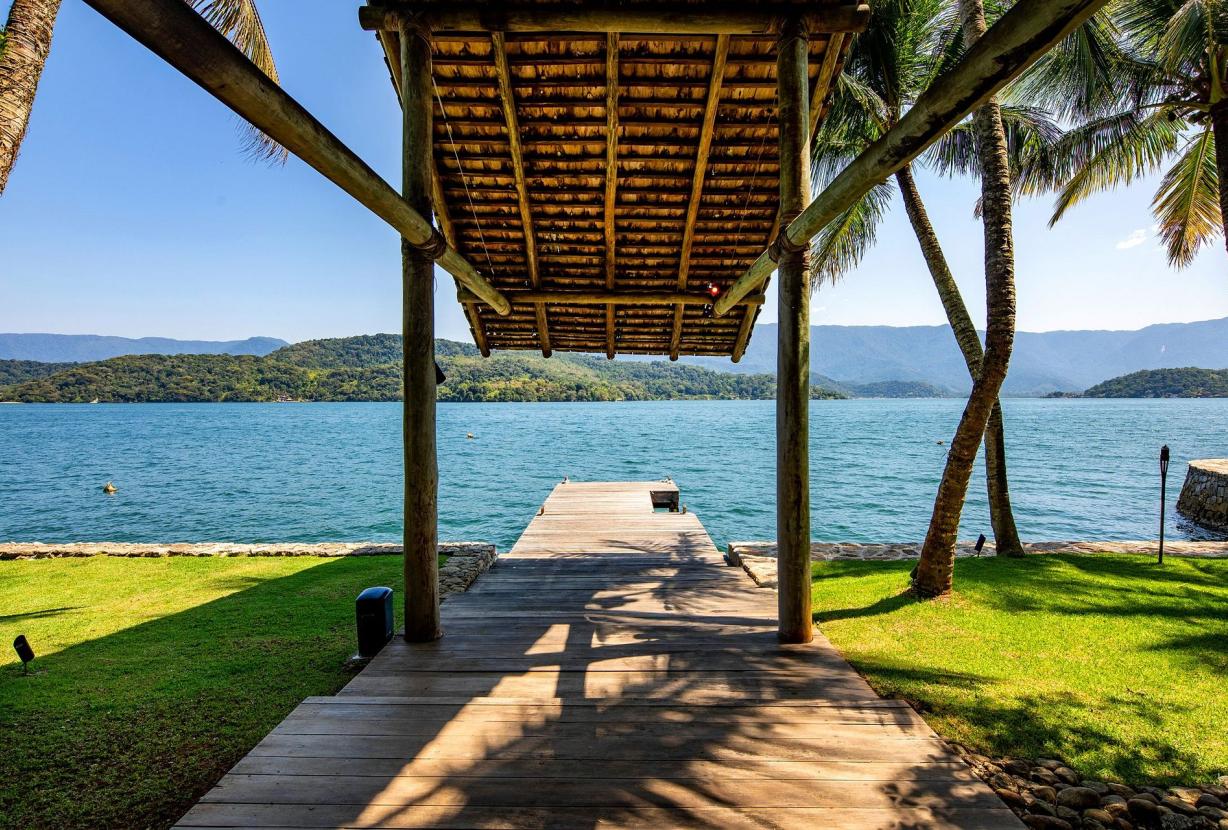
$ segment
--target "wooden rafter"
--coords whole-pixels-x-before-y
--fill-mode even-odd
[[[505,294],[513,305],[543,302],[550,302],[565,306],[608,305],[639,305],[646,306],[707,305],[711,303],[710,295],[698,293],[635,291],[619,291],[615,292],[574,290],[560,291],[539,291],[509,290]],[[764,301],[764,294],[752,294],[741,299],[740,304],[752,307],[761,305]],[[460,289],[457,296],[458,302],[467,304],[479,302],[479,297],[464,289]]]
[[[703,122],[697,150],[691,190],[684,228],[677,284],[679,292],[686,289],[696,221],[698,216],[719,103],[720,95],[729,49],[730,35],[722,34],[717,37],[709,82]],[[685,307],[680,304],[675,308],[670,349],[670,360],[677,360],[679,356]]]
[[[618,110],[619,88],[619,39],[617,33],[608,33],[606,39],[606,110],[607,116],[605,189],[604,206],[605,276],[607,290],[613,291],[615,280],[616,256],[616,234],[615,217],[617,182],[618,137],[619,115]],[[616,323],[615,308],[612,304],[606,307],[606,358],[613,359],[616,349]]]
[[[511,73],[507,56],[505,37],[501,32],[491,33],[495,73],[498,80],[500,101],[508,134],[509,148],[523,229],[525,254],[531,286],[535,289],[541,287],[531,206],[524,171],[523,149],[516,107]],[[547,357],[551,356],[551,348],[545,303],[537,303],[535,312],[542,355]]]
[[[456,248],[456,238],[455,229],[447,207],[447,200],[436,164],[432,163],[431,201],[435,217],[447,243],[452,247]],[[399,101],[401,96],[402,83],[399,42],[391,31],[379,31],[377,35],[385,54],[386,63]],[[471,328],[475,343],[483,357],[489,357],[490,350],[480,309],[477,303],[462,305]],[[461,284],[457,281],[458,290],[461,290]]]

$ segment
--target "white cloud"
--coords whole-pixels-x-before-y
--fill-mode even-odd
[[[1117,250],[1126,250],[1142,244],[1146,241],[1147,233],[1146,229],[1136,229],[1127,237],[1121,241],[1117,242],[1115,246]]]

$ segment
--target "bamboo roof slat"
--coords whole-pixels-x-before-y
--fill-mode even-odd
[[[801,14],[809,21],[808,82],[819,115],[848,44],[843,34],[861,25],[868,10],[859,0],[792,0],[724,2],[629,0],[617,4],[580,0],[473,4],[465,0],[384,0],[367,7],[361,18],[390,51],[398,47],[399,31],[388,24],[411,16],[432,31],[436,181],[433,200],[446,237],[510,300],[511,312],[502,318],[464,292],[460,297],[482,353],[500,349],[580,350],[600,353],[717,354],[738,358],[746,349],[761,303],[752,298],[723,320],[713,315],[713,305],[769,242],[777,212],[779,163],[776,105],[776,41],[783,19]]]

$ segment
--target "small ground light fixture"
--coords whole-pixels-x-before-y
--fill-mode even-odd
[[[14,649],[21,660],[23,665],[23,673],[28,673],[28,665],[35,657],[33,650],[24,634],[19,634],[13,642]]]
[[[987,540],[986,536],[984,534],[980,534],[975,544],[975,552],[978,557],[981,556],[983,548]]]

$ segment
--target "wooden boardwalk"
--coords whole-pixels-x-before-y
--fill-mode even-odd
[[[183,818],[180,827],[499,828],[960,828],[991,830],[1023,826],[906,704],[880,699],[823,637],[805,646],[781,646],[775,640],[775,594],[753,586],[740,569],[727,567],[695,515],[654,511],[653,502],[677,497],[668,483],[561,484],[509,553],[464,595],[453,596],[443,605],[444,640],[412,646],[397,638],[337,696],[308,698]]]

